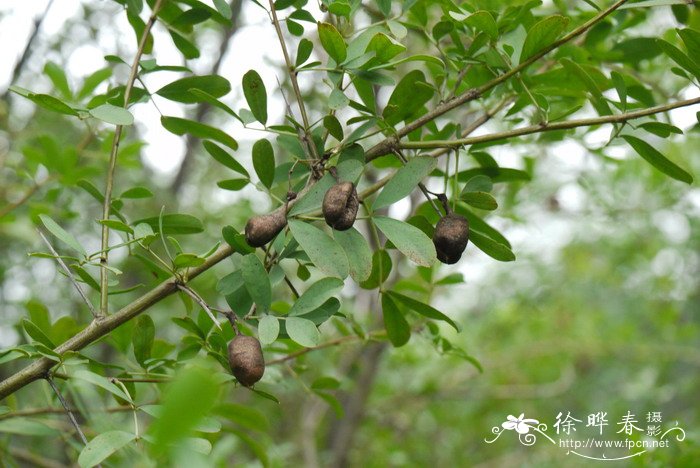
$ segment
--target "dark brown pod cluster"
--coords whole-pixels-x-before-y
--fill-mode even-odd
[[[286,215],[281,211],[276,211],[269,214],[252,217],[247,223],[245,227],[245,238],[247,243],[252,247],[262,247],[273,239],[277,234],[283,230],[287,223]]]
[[[437,257],[442,263],[451,264],[458,262],[468,243],[469,231],[469,227],[467,219],[462,216],[451,213],[444,217],[437,223],[433,237],[433,241],[437,252]]]
[[[355,186],[352,182],[340,182],[331,187],[326,193],[323,202],[322,210],[326,223],[334,229],[341,231],[350,229],[353,225],[356,218],[359,206],[359,200]]]
[[[228,351],[229,361],[232,372],[235,377],[243,386],[250,387],[261,379],[265,370],[265,365],[260,342],[254,337],[242,335],[238,335],[228,344]]]

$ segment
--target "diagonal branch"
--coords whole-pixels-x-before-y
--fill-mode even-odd
[[[137,75],[140,59],[143,54],[149,34],[155,22],[159,10],[164,0],[157,0],[152,10],[152,12],[141,36],[136,54],[132,63],[129,76],[125,86],[124,97],[124,108],[128,107],[129,100]],[[101,267],[100,272],[100,308],[98,317],[100,318],[108,314],[108,271],[106,268],[108,261],[109,237],[109,227],[103,223],[101,233],[101,248],[102,254],[100,260]],[[102,220],[108,220],[110,216],[111,200],[117,158],[123,125],[116,125],[109,161],[104,198]]]
[[[88,445],[88,442],[76,419],[67,403],[63,397],[55,383],[51,377],[47,375],[46,379],[53,390],[57,396],[60,402],[68,416],[71,423],[72,423],[84,445]]]
[[[464,146],[507,139],[525,135],[584,127],[591,127],[604,124],[615,123],[624,123],[628,121],[651,115],[666,112],[678,108],[700,104],[700,97],[698,97],[625,113],[614,115],[541,124],[515,129],[508,131],[452,140],[436,140],[398,143],[401,149],[411,149],[458,148]]]
[[[70,270],[60,256],[53,247],[41,230],[37,229],[37,231],[44,242],[48,248],[68,277],[77,290],[84,301],[87,305],[91,312],[94,317],[98,317],[97,312],[87,297],[84,291]]]
[[[471,89],[452,99],[441,104],[431,111],[404,126],[394,135],[389,137],[375,145],[366,152],[364,159],[368,162],[381,156],[390,153],[398,140],[440,116],[466,103],[477,99],[485,93],[519,73],[549,53],[584,33],[623,5],[628,0],[619,0],[611,6],[560,39],[552,43],[507,72],[499,76],[479,87]]]

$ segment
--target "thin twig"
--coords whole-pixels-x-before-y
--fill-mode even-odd
[[[51,407],[45,407],[43,408],[33,408],[14,411],[0,415],[0,420],[11,418],[42,415],[63,414],[65,413],[65,408]],[[132,411],[132,405],[125,405],[102,409],[90,409],[90,412],[103,412],[110,413]],[[78,413],[81,411],[76,408],[70,408],[71,412]]]
[[[201,296],[189,287],[183,284],[177,283],[177,288],[184,292],[199,304],[202,309],[207,313],[219,330],[223,330],[215,316]]]
[[[276,31],[281,47],[286,65],[297,101],[301,115],[304,128],[304,141],[308,147],[310,154],[315,160],[319,159],[313,138],[310,133],[310,127],[307,113],[299,85],[297,79],[297,74],[288,52],[284,38],[276,12],[273,0],[269,0],[270,9],[272,21]]]
[[[284,279],[286,283],[290,289],[295,299],[298,299],[300,296],[297,290],[291,281],[285,273],[284,278]]]
[[[438,140],[400,143],[399,147],[403,149],[424,149],[445,148],[450,149],[480,143],[491,142],[531,134],[553,131],[571,129],[579,127],[589,127],[613,123],[621,123],[647,116],[672,110],[678,108],[700,104],[700,97],[684,100],[621,114],[551,123],[545,123],[516,129],[508,131],[452,140]]]
[[[386,336],[386,332],[383,330],[375,332],[371,332],[365,337],[357,335],[349,335],[330,340],[317,346],[304,348],[268,362],[265,365],[275,365],[287,362],[287,361],[295,359],[310,352],[346,343],[358,341],[364,341],[384,337]]]
[[[59,400],[66,412],[71,422],[75,428],[81,439],[86,446],[88,442],[78,423],[73,414],[73,413],[61,394],[58,388],[55,384],[51,376],[47,375],[46,379],[56,394]]]
[[[44,242],[54,257],[66,274],[84,301],[87,305],[91,312],[94,317],[98,317],[97,312],[88,298],[86,294],[68,267],[53,247],[49,241],[40,229],[37,229],[37,231]]]
[[[164,0],[156,0],[150,17],[144,29],[140,39],[137,51],[130,69],[130,74],[125,86],[123,107],[127,108],[131,94],[137,75],[140,59],[144,52],[144,49],[151,30],[155,22],[159,10]],[[123,126],[121,125],[116,125],[109,161],[104,198],[102,217],[103,220],[108,220],[110,216],[111,200],[118,152]],[[100,309],[98,319],[106,316],[108,312],[108,271],[106,268],[108,261],[109,235],[109,227],[103,223],[101,233],[101,249],[103,252],[100,259],[101,266],[100,273]]]

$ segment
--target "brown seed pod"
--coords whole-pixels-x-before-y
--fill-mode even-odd
[[[228,344],[228,351],[229,361],[232,372],[235,377],[243,386],[250,387],[261,379],[265,370],[265,366],[264,359],[260,343],[256,338],[244,335],[238,335]]]
[[[356,218],[359,205],[359,200],[355,186],[352,182],[340,182],[331,187],[325,194],[322,207],[323,214],[327,224],[334,229],[341,231],[347,230],[351,228]]]
[[[458,262],[468,243],[469,227],[467,219],[462,216],[451,213],[443,217],[437,224],[433,237],[433,242],[436,248],[437,253],[437,257],[442,263],[451,264]]]
[[[249,220],[245,227],[245,234],[246,242],[252,247],[262,247],[273,239],[277,234],[283,230],[287,223],[286,217],[283,211],[276,211],[271,213],[254,217]]]

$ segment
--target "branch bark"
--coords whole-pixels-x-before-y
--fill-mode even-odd
[[[700,104],[700,97],[698,97],[621,114],[591,118],[549,123],[525,127],[508,131],[452,140],[437,140],[399,143],[400,149],[430,149],[441,148],[454,149],[464,146],[507,139],[525,135],[584,127],[591,127],[604,124],[615,123],[622,123],[639,118],[669,111],[678,108]]]

